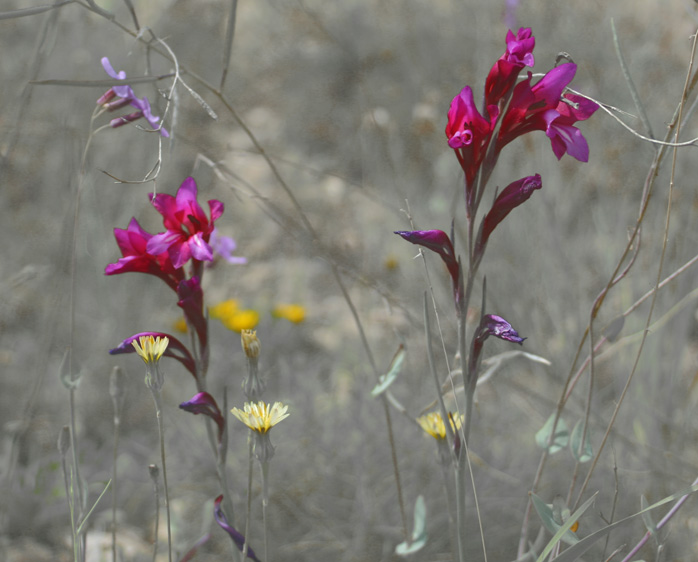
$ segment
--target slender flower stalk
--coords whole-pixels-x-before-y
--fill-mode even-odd
[[[117,562],[116,536],[117,534],[116,509],[117,505],[117,463],[119,442],[121,413],[125,396],[125,376],[122,370],[117,366],[112,371],[110,378],[110,383],[109,390],[113,405],[114,413],[114,430],[112,492],[112,556],[113,562]]]
[[[159,368],[159,361],[165,352],[170,340],[166,337],[156,337],[150,336],[143,336],[131,342],[137,354],[142,358],[146,366],[145,382],[151,393],[155,404],[159,435],[164,489],[167,520],[168,544],[168,560],[172,562],[172,548],[170,507],[167,477],[164,431],[161,392],[164,382],[164,378]]]
[[[159,498],[159,469],[157,465],[153,464],[148,466],[149,475],[153,484],[153,490],[155,502],[155,515],[154,532],[153,555],[153,562],[156,562],[159,538],[159,513],[160,509],[159,507],[160,503]]]

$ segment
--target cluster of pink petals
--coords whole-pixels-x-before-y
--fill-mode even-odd
[[[466,176],[466,187],[470,187],[481,166],[497,122],[502,120],[494,149],[495,157],[504,146],[521,135],[536,130],[544,131],[550,139],[554,153],[559,160],[566,153],[583,162],[588,161],[589,152],[587,142],[574,124],[590,117],[598,107],[595,103],[576,95],[562,93],[575,75],[577,67],[572,63],[566,63],[552,69],[537,84],[531,85],[532,75],[528,72],[528,78],[516,84],[520,71],[526,66],[532,66],[534,62],[532,51],[536,42],[529,28],[521,28],[515,36],[510,30],[507,36],[507,50],[492,68],[486,80],[483,113],[479,112],[474,102],[472,91],[467,85],[453,100],[449,111],[446,132],[449,146],[455,150]]]
[[[105,270],[106,275],[135,272],[152,274],[164,280],[176,292],[185,278],[182,266],[192,259],[196,262],[213,261],[213,250],[209,242],[213,233],[215,221],[223,214],[224,204],[217,200],[209,200],[210,219],[196,200],[198,191],[195,180],[190,177],[183,182],[175,196],[164,194],[150,195],[152,204],[163,216],[165,232],[153,235],[142,229],[134,217],[131,221],[127,229],[114,229],[115,237],[123,257],[113,264],[108,265]],[[188,293],[196,293],[195,287],[191,286]]]

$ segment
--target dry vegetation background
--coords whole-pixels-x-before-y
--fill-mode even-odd
[[[406,201],[417,227],[448,230],[453,214],[463,222],[461,172],[443,134],[449,102],[466,83],[481,91],[487,71],[504,50],[503,1],[241,0],[225,95],[280,170],[321,239],[313,245],[302,233],[299,216],[249,139],[219,101],[192,76],[183,76],[220,116],[215,121],[180,87],[156,189],[172,194],[188,174],[197,177],[201,200],[220,199],[227,206],[217,228],[236,239],[247,266],[221,264],[207,273],[205,288],[209,304],[233,297],[260,312],[261,368],[269,385],[265,399],[288,402],[291,416],[271,433],[278,450],[271,467],[270,549],[273,561],[392,561],[394,546],[403,539],[381,404],[369,396],[374,381],[349,310],[331,274],[327,254],[340,265],[381,370],[387,367],[400,342],[407,347],[407,366],[392,390],[414,416],[434,398],[425,358],[420,303],[427,279],[415,249],[391,233],[407,229]],[[102,55],[133,78],[145,73],[144,47],[116,25],[74,3],[48,14],[0,21],[0,289],[0,560],[70,560],[70,524],[56,444],[60,428],[69,422],[68,394],[57,377],[61,359],[69,342],[69,269],[77,179],[95,102],[105,88],[29,85],[31,79],[103,80]],[[497,230],[482,268],[488,283],[488,312],[503,315],[526,337],[525,349],[551,360],[548,368],[519,360],[508,363],[480,390],[471,447],[481,460],[473,466],[489,560],[513,560],[524,510],[540,454],[533,437],[555,406],[596,295],[606,283],[633,227],[653,150],[600,112],[580,126],[591,147],[588,165],[566,156],[558,164],[543,133],[536,133],[504,150],[492,185],[540,172],[544,187]],[[120,535],[129,560],[149,560],[154,510],[147,465],[159,461],[152,402],[143,384],[142,363],[132,356],[111,358],[106,351],[137,331],[170,329],[180,312],[160,281],[139,275],[104,277],[104,267],[119,257],[112,231],[134,216],[152,233],[162,227],[146,196],[154,184],[118,185],[101,170],[127,180],[140,180],[157,160],[157,137],[126,127],[97,134],[88,153],[77,244],[78,299],[75,303],[74,359],[85,374],[76,397],[81,463],[93,499],[111,474],[113,428],[107,376],[118,363],[131,378],[120,444]],[[638,511],[641,493],[652,502],[686,487],[698,474],[695,270],[690,270],[660,293],[653,318],[668,320],[651,331],[631,390],[588,491],[601,491],[579,534],[601,527],[618,492],[617,517]],[[617,2],[522,0],[516,22],[534,28],[537,73],[551,69],[558,51],[567,51],[580,67],[572,87],[636,115],[614,52],[610,22],[614,18],[627,62],[656,135],[662,137],[680,97],[698,17],[697,5],[687,0]],[[202,421],[176,408],[196,392],[192,380],[178,364],[166,363],[165,412],[175,544],[182,553],[210,527],[213,536],[196,560],[227,560],[230,540],[211,520],[211,502],[219,491]],[[140,20],[168,43],[182,65],[215,84],[219,82],[228,3],[217,0],[133,0]],[[397,450],[409,514],[419,493],[426,497],[430,541],[413,560],[448,560],[450,550],[443,484],[433,441],[393,411]],[[663,167],[644,227],[642,251],[629,278],[612,292],[595,326],[597,332],[655,284],[666,211],[669,174]],[[648,309],[646,304],[628,319],[620,338],[597,362],[591,441],[596,448],[632,365]],[[680,151],[664,277],[695,256],[698,240],[695,148]],[[231,405],[241,406],[240,384],[245,363],[238,336],[213,322],[209,387],[215,396],[228,386]],[[695,560],[698,515],[693,499],[671,523],[664,554],[667,560]],[[238,513],[243,513],[247,465],[246,429],[231,419],[229,470]],[[439,261],[427,256],[449,354],[456,351],[449,285]],[[538,492],[544,499],[566,493],[574,462],[568,451],[552,457]],[[95,561],[99,544],[109,549],[110,502],[106,498],[95,514],[89,541]],[[296,325],[271,318],[269,311],[278,302],[300,302],[307,310],[306,322]],[[639,519],[611,536],[611,545],[634,544],[646,530]],[[580,385],[565,412],[571,425],[584,414],[586,383]],[[476,519],[469,511],[469,561],[482,559]],[[125,27],[134,27],[122,1],[101,2]],[[259,486],[255,487],[252,541],[260,536]],[[155,54],[152,74],[170,73],[173,63]],[[0,11],[28,7],[29,0],[3,0]],[[152,83],[135,88],[153,102],[159,98]],[[511,349],[502,342],[490,342],[487,355]],[[694,118],[685,138],[695,136]]]

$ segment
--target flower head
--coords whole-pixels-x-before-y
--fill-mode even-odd
[[[169,339],[164,337],[148,335],[146,336],[140,336],[137,341],[135,339],[130,343],[135,349],[136,353],[141,357],[146,364],[150,364],[157,363],[165,352],[169,343]]]
[[[483,341],[489,336],[493,336],[510,342],[517,343],[521,345],[526,338],[521,338],[517,332],[505,319],[496,315],[485,315],[482,319],[479,327],[476,333],[476,339]]]
[[[197,377],[196,364],[188,349],[176,338],[171,335],[160,332],[141,332],[127,338],[123,341],[115,348],[109,350],[110,355],[115,355],[131,353],[135,353],[139,349],[144,349],[140,343],[141,338],[145,337],[148,343],[152,337],[154,343],[158,340],[168,340],[168,344],[161,354],[161,356],[170,357],[179,361],[188,369],[195,378]],[[134,345],[135,342],[141,345]],[[146,342],[146,349],[148,345]]]
[[[249,330],[241,330],[241,343],[246,356],[251,359],[258,359],[261,349],[261,343],[255,332],[257,331]]]
[[[420,417],[416,421],[425,432],[438,440],[444,440],[446,437],[446,428],[440,412],[432,412]],[[464,420],[464,416],[463,414],[455,416],[449,414],[451,427],[454,432],[460,429]]]
[[[535,85],[531,85],[532,76],[530,72],[527,79],[516,85],[509,107],[503,118],[497,141],[498,151],[519,136],[537,130],[545,131],[550,139],[554,153],[559,160],[565,152],[581,161],[588,162],[588,146],[580,131],[571,125],[578,121],[588,119],[598,108],[597,104],[573,94],[562,95],[564,90],[574,77],[577,67],[574,63],[565,63],[552,69]]]
[[[287,412],[289,406],[285,406],[280,402],[275,402],[273,405],[262,402],[252,403],[244,403],[244,411],[234,407],[231,412],[234,416],[250,429],[258,433],[266,433],[275,425],[289,416]]]
[[[141,227],[136,219],[132,217],[127,229],[114,229],[115,238],[123,257],[113,264],[109,264],[105,269],[105,275],[113,275],[130,272],[138,272],[154,275],[167,283],[173,290],[177,290],[177,286],[183,278],[183,271],[175,269],[167,252],[153,255],[147,251],[147,244],[153,236]]]
[[[197,200],[198,189],[195,180],[189,176],[181,185],[177,192],[176,196],[162,193],[156,195],[150,194],[153,206],[163,215],[166,232],[154,236],[148,241],[146,250],[151,254],[158,255],[164,252],[168,253],[174,267],[179,268],[192,258],[201,261],[213,261],[213,251],[209,243],[215,221],[222,215],[224,208],[223,204],[217,200],[209,200],[210,220],[206,215]]]

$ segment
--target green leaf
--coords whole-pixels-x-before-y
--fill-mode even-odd
[[[103,490],[87,514],[85,515],[76,531],[76,535],[80,535],[83,531],[85,525],[88,521],[94,510],[97,506],[100,501],[109,488],[111,484],[112,480],[110,479],[106,484]]]
[[[563,418],[559,418],[555,431],[555,435],[549,447],[549,444],[555,418],[555,412],[548,419],[540,430],[536,434],[535,439],[538,446],[543,449],[548,449],[548,453],[552,455],[566,447],[569,441],[569,430]]]
[[[574,518],[570,517],[564,524],[557,522],[555,516],[555,511],[552,505],[545,503],[540,497],[535,494],[531,494],[532,501],[533,505],[547,530],[551,532],[554,536],[560,535],[556,541],[562,540],[571,545],[576,544],[580,540],[569,529],[579,517]],[[566,529],[562,533],[558,533],[562,528]]]
[[[389,370],[387,373],[379,377],[379,384],[371,391],[371,395],[375,398],[384,392],[394,381],[401,372],[406,354],[403,345],[401,344],[391,362]]]
[[[656,524],[655,524],[652,516],[649,512],[645,511],[649,505],[644,495],[641,495],[641,504],[642,514],[641,516],[644,524],[651,536],[657,539],[658,535],[657,536],[658,530]]]
[[[581,420],[576,423],[571,435],[570,442],[570,448],[573,456],[577,462],[582,463],[587,462],[593,458],[593,451],[590,440],[590,431],[587,429],[583,447],[581,447],[581,443],[583,431],[583,423]]]
[[[692,493],[698,491],[698,483],[687,489],[683,490],[665,498],[632,515],[625,518],[603,528],[595,532],[581,540],[576,544],[567,549],[555,558],[555,562],[573,562],[577,560],[596,543],[618,527],[632,520],[642,514]],[[536,562],[544,562],[545,558],[557,541],[551,541]],[[574,520],[578,519],[576,511],[570,518],[569,523],[573,524]]]
[[[422,549],[425,545],[427,541],[426,522],[426,508],[423,496],[420,495],[416,500],[414,512],[414,526],[411,541],[401,543],[396,546],[395,552],[397,555],[404,556],[414,553]]]

